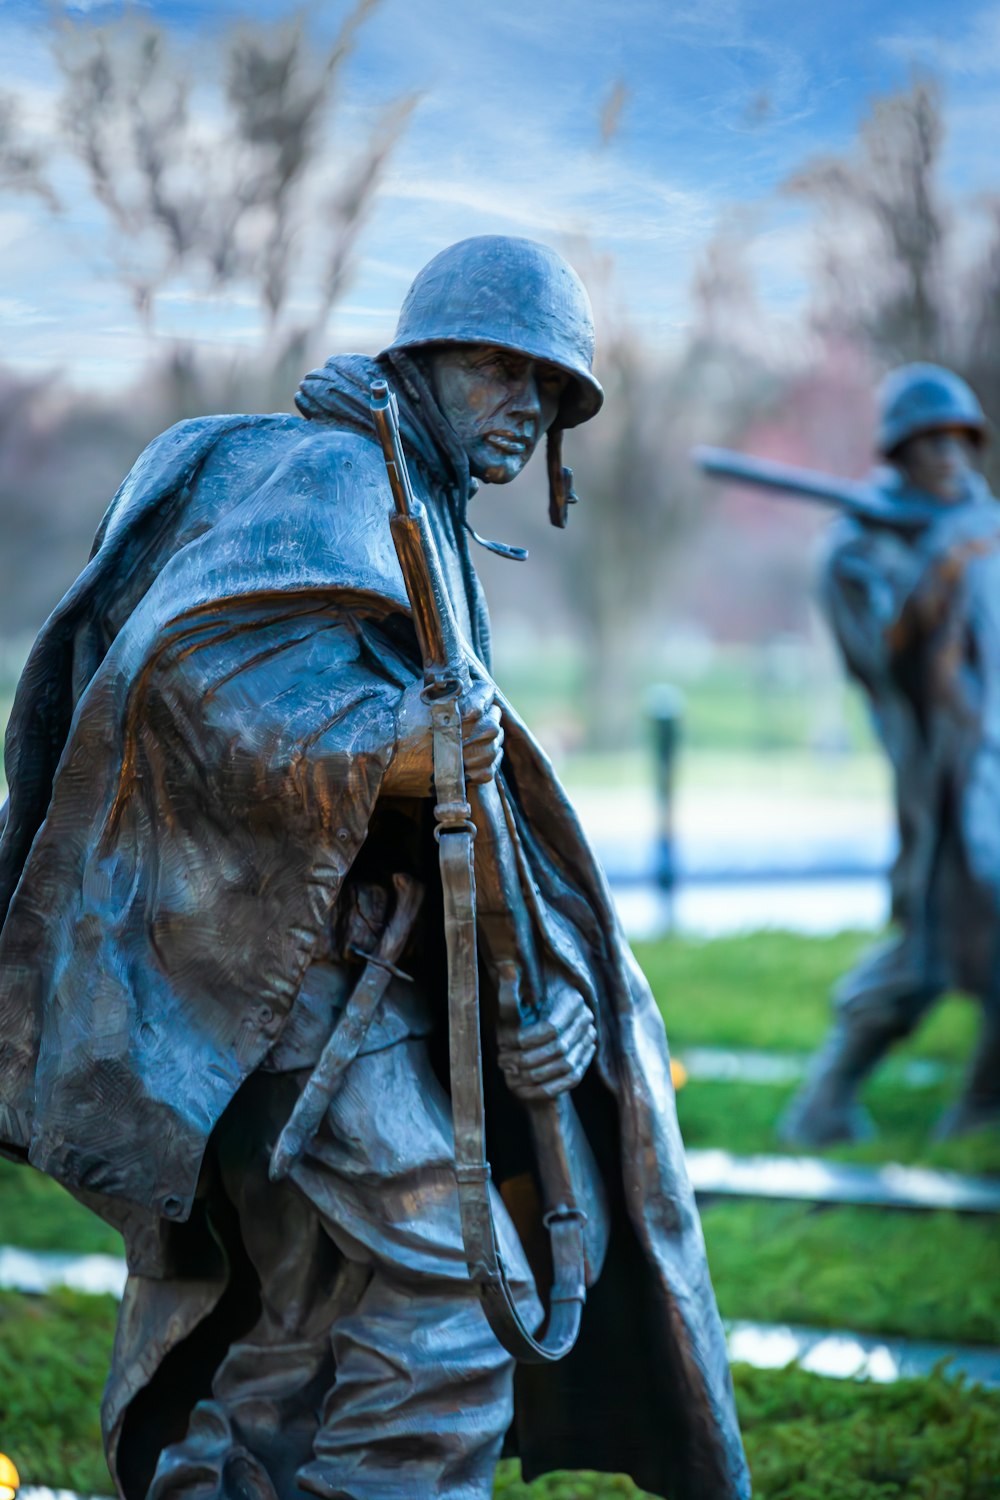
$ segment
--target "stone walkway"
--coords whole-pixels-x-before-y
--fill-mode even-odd
[[[782,1368],[794,1360],[810,1373],[837,1379],[863,1378],[882,1383],[929,1376],[942,1361],[947,1360],[949,1373],[960,1374],[971,1381],[993,1388],[1000,1388],[1000,1349],[988,1346],[957,1346],[892,1337],[862,1335],[851,1332],[778,1325],[766,1325],[740,1320],[726,1325],[730,1359],[760,1368]]]
[[[745,1049],[730,1049],[706,1046],[677,1049],[677,1057],[691,1079],[698,1081],[782,1085],[798,1082],[804,1077],[811,1059],[811,1054]],[[958,1065],[927,1059],[913,1059],[901,1062],[889,1058],[882,1068],[879,1076],[889,1082],[915,1089],[931,1088],[961,1072]]]
[[[810,1157],[740,1156],[723,1150],[688,1150],[687,1165],[697,1194],[859,1205],[916,1211],[939,1210],[983,1214],[1000,1214],[1000,1179],[982,1178],[924,1168],[890,1164],[878,1167],[859,1166]],[[0,1246],[0,1289],[39,1295],[61,1285],[84,1293],[121,1296],[126,1278],[125,1260],[106,1254],[77,1255]]]
[[[1000,1179],[972,1177],[949,1172],[890,1164],[878,1167],[859,1166],[810,1157],[738,1156],[724,1150],[688,1150],[687,1164],[697,1193],[785,1200],[863,1205],[914,1210],[948,1210],[971,1213],[1000,1214]]]

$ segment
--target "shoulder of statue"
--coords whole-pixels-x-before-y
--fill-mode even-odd
[[[375,479],[385,480],[385,467],[380,448],[373,433],[370,437],[354,429],[338,427],[327,423],[306,422],[301,425],[286,461],[288,472],[315,480],[348,478],[351,482],[363,485]]]
[[[179,421],[155,437],[139,455],[108,508],[95,537],[92,556],[109,543],[126,540],[138,521],[169,497],[181,493],[217,458],[227,462],[248,445],[255,448],[265,441],[281,442],[304,425],[303,419],[280,413],[267,415],[247,414],[210,415]]]
[[[392,508],[392,497],[382,450],[373,432],[371,437],[352,428],[338,427],[331,424],[305,422],[292,447],[286,451],[273,477],[292,489],[320,493],[361,510],[375,505],[381,523]],[[413,461],[408,467],[415,497],[425,504],[433,498],[433,489],[421,465]]]

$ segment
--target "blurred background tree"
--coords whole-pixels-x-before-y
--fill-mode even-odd
[[[211,299],[250,295],[260,308],[263,333],[251,384],[267,403],[285,402],[307,359],[318,355],[318,338],[349,280],[352,258],[385,165],[417,100],[411,95],[385,104],[367,139],[342,147],[332,124],[344,67],[360,30],[380,0],[357,0],[329,45],[319,48],[303,17],[266,24],[247,22],[221,40],[214,70],[222,81],[214,111],[193,108],[197,74],[163,27],[140,15],[97,27],[64,18],[53,32],[53,50],[63,81],[61,139],[83,165],[91,194],[105,214],[107,260],[127,290],[136,316],[150,337],[156,332],[158,301],[182,278]],[[174,418],[204,412],[208,392],[191,348],[178,345],[169,362]],[[246,394],[246,365],[228,370],[233,397]],[[340,149],[344,157],[331,183],[330,164]],[[212,372],[217,400],[219,372]]]
[[[104,223],[99,270],[122,285],[147,342],[148,364],[137,387],[118,399],[80,398],[51,377],[27,381],[0,368],[0,509],[5,537],[0,562],[0,639],[31,635],[84,561],[99,518],[136,454],[155,433],[176,420],[217,410],[286,408],[303,371],[326,355],[322,338],[331,312],[349,285],[355,253],[385,167],[417,101],[414,95],[391,99],[377,110],[367,135],[337,129],[337,108],[344,102],[344,64],[379,0],[357,0],[329,44],[319,47],[304,18],[246,24],[201,48],[197,61],[151,18],[136,11],[102,25],[70,13],[54,18],[48,35],[62,90],[55,134],[46,147],[31,139],[16,92],[0,93],[0,193],[36,194],[53,213],[53,232],[74,234],[73,221],[51,183],[56,157],[67,156],[78,164],[88,197]],[[180,285],[217,309],[248,302],[260,311],[258,338],[236,351],[163,336],[161,311]]]
[[[916,77],[908,90],[877,101],[860,129],[856,148],[850,155],[825,157],[808,163],[788,180],[785,191],[808,204],[816,214],[816,256],[812,319],[815,327],[867,351],[877,369],[912,360],[931,360],[952,367],[970,381],[992,418],[1000,417],[1000,212],[996,195],[972,206],[946,200],[939,181],[947,121],[941,89],[931,77]],[[1000,456],[988,451],[985,463],[995,489],[1000,483]],[[965,247],[971,238],[980,248],[970,255]]]
[[[786,698],[823,679],[815,722],[797,709],[794,734],[838,744],[847,731],[829,723],[829,683],[839,680],[809,606],[813,540],[826,522],[822,511],[710,487],[693,473],[688,451],[695,442],[717,442],[850,475],[863,472],[871,459],[872,389],[884,368],[909,358],[949,362],[974,384],[991,416],[1000,418],[1000,197],[968,203],[941,187],[946,106],[934,81],[920,77],[900,93],[875,101],[850,152],[805,163],[785,185],[785,204],[798,204],[814,244],[807,308],[780,328],[763,314],[756,290],[755,245],[767,252],[767,208],[733,212],[705,244],[672,351],[654,353],[641,328],[621,310],[616,269],[584,225],[568,226],[563,244],[593,291],[600,332],[598,373],[609,393],[600,421],[571,434],[566,447],[582,499],[565,534],[547,526],[542,465],[533,465],[505,499],[501,522],[489,491],[478,502],[477,527],[530,543],[532,577],[487,555],[479,557],[496,617],[503,679],[555,747],[619,748],[638,741],[642,689],[662,676],[693,677],[734,651],[742,663],[736,676],[718,671],[718,700],[703,720],[692,712],[693,737],[716,733],[735,694],[756,699],[760,744],[782,743],[790,719],[760,687],[800,660]],[[386,167],[416,105],[413,95],[358,109],[347,94],[345,64],[379,0],[357,0],[331,41],[319,46],[304,19],[244,26],[202,47],[201,66],[141,12],[104,25],[76,16],[52,24],[52,47],[63,99],[54,137],[35,141],[15,91],[0,95],[0,193],[33,194],[51,210],[52,233],[74,234],[74,206],[57,198],[58,160],[70,159],[103,232],[100,270],[123,287],[147,341],[148,363],[135,387],[117,396],[82,397],[51,378],[30,380],[0,368],[0,493],[5,543],[0,560],[0,636],[12,661],[77,571],[101,513],[142,444],[174,419],[213,410],[288,408],[302,371],[328,354],[326,327],[348,284]],[[206,309],[256,309],[255,333],[209,346],[169,335],[178,296],[203,298]],[[612,148],[631,106],[626,83],[614,79],[597,115],[594,163]]]

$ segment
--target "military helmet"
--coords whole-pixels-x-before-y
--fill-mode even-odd
[[[569,264],[552,248],[525,238],[485,234],[466,239],[443,250],[418,272],[405,297],[394,339],[383,353],[442,344],[488,344],[510,349],[561,368],[572,378],[564,393],[556,421],[557,427],[573,427],[594,417],[603,403],[603,390],[592,372],[595,338],[592,310],[584,285]]]
[[[878,397],[879,412],[878,451],[889,458],[904,442],[922,433],[952,427],[963,428],[981,444],[988,436],[987,422],[978,398],[967,383],[954,373],[938,365],[927,363],[912,363],[891,371],[882,382]]]

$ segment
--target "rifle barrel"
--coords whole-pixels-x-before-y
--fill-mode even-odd
[[[819,471],[784,464],[714,447],[698,447],[693,450],[692,459],[703,471],[713,477],[764,488],[777,493],[807,498],[832,507],[859,519],[901,530],[918,529],[932,522],[938,513],[933,505],[887,498],[875,485],[827,475]]]
[[[385,380],[375,380],[370,386],[370,407],[382,449],[391,488],[398,515],[411,517],[417,507],[403,453],[395,396]]]

